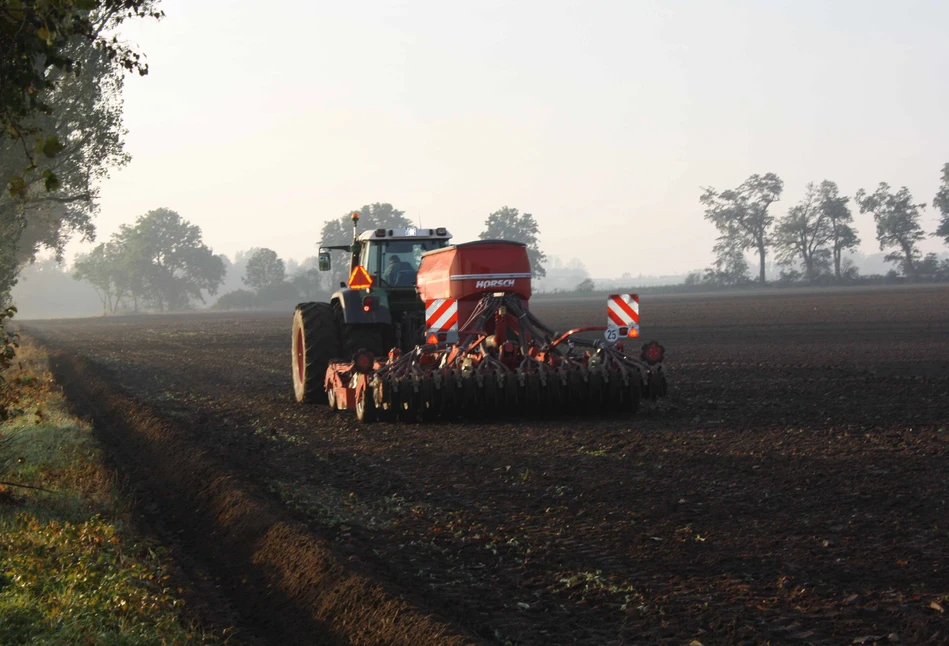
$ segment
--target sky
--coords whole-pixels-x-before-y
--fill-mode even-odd
[[[295,260],[316,254],[322,223],[370,202],[389,202],[426,227],[446,226],[459,242],[476,238],[488,214],[506,205],[534,215],[541,227],[540,246],[548,255],[580,259],[594,276],[678,274],[710,265],[715,234],[698,201],[703,187],[734,188],[753,173],[775,172],[786,182],[782,201],[773,207],[778,217],[802,197],[808,181],[835,180],[845,195],[885,182],[910,188],[918,202],[931,203],[949,153],[949,38],[949,2],[933,1],[825,0],[536,1],[463,3],[283,0],[162,0],[164,20],[124,25],[121,36],[147,55],[149,75],[127,78],[125,93],[126,148],[133,160],[102,184],[99,241],[151,209],[168,206],[199,227],[216,254],[264,246]],[[855,215],[866,254],[878,252],[871,215]],[[928,233],[935,229],[937,215],[929,206],[922,221]],[[947,251],[937,238],[923,243],[923,251]],[[70,254],[91,246],[73,243]]]

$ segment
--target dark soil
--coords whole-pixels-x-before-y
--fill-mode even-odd
[[[752,644],[949,643],[949,385],[949,288],[758,294],[752,297],[643,297],[643,336],[665,344],[671,397],[630,417],[523,419],[428,425],[358,424],[352,415],[294,403],[290,375],[291,314],[162,316],[30,322],[28,332],[91,363],[116,392],[147,407],[170,425],[188,430],[175,450],[213,457],[203,486],[219,488],[221,475],[248,482],[273,523],[289,517],[333,553],[346,568],[379,584],[384,591],[487,642],[523,644]],[[598,299],[535,302],[533,311],[554,329],[604,323],[606,304]],[[152,454],[161,487],[179,486],[168,467],[177,456]],[[279,606],[259,611],[280,624]],[[336,631],[336,639],[354,642],[353,633]],[[300,604],[285,607],[288,613],[308,612]],[[192,510],[179,509],[184,524]]]

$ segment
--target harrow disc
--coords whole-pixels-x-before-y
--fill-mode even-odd
[[[626,390],[625,411],[632,413],[638,412],[642,391],[641,379],[639,373],[635,372],[631,378],[629,387]]]
[[[440,405],[439,409],[442,417],[447,420],[452,420],[458,417],[458,385],[453,371],[449,370],[444,373],[438,396],[440,400]]]
[[[606,405],[606,396],[605,398],[606,385],[604,381],[602,372],[598,369],[590,371],[588,379],[589,399],[588,406],[588,410],[593,413],[599,413],[603,411]]]
[[[540,376],[536,373],[529,373],[525,379],[525,390],[527,409],[534,415],[541,416],[545,410],[544,404],[546,403],[543,399],[542,394]]]
[[[623,374],[617,370],[612,371],[608,374],[607,393],[607,406],[610,411],[624,411],[627,389],[623,381]]]
[[[510,414],[516,414],[519,410],[518,406],[519,400],[519,387],[516,374],[512,372],[508,372],[504,376],[503,394],[505,410]]]
[[[549,375],[547,381],[547,407],[551,414],[558,414],[564,409],[564,391],[561,376],[558,372]]]
[[[406,379],[401,382],[398,394],[397,417],[400,422],[415,422],[418,418],[418,402],[419,398],[413,386],[412,382]]]
[[[498,375],[494,372],[489,372],[484,377],[482,392],[482,399],[485,412],[490,415],[496,414],[499,408],[501,403],[499,395]]]
[[[418,417],[420,421],[429,421],[434,418],[437,411],[435,397],[435,392],[433,379],[431,375],[425,375],[420,381],[418,408]]]
[[[357,420],[364,423],[374,422],[378,418],[374,398],[374,394],[371,388],[368,385],[360,391],[356,398],[355,409]]]
[[[588,405],[589,399],[588,386],[585,378],[584,371],[580,368],[569,371],[567,405],[571,413],[580,413],[584,412]]]
[[[462,380],[463,409],[468,416],[472,418],[480,418],[480,413],[479,390],[477,382],[473,375],[465,375]]]

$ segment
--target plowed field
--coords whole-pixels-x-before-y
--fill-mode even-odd
[[[644,336],[665,344],[671,397],[630,417],[515,419],[428,425],[358,424],[353,416],[294,403],[289,371],[290,313],[247,315],[179,315],[29,322],[26,330],[66,357],[79,357],[114,390],[166,424],[182,430],[186,449],[215,460],[203,486],[214,488],[224,476],[251,483],[275,519],[288,519],[327,546],[344,569],[352,569],[418,610],[458,629],[457,639],[518,644],[756,644],[949,643],[949,293],[947,288],[762,293],[738,296],[642,297]],[[237,608],[259,625],[334,624],[331,616],[308,617],[302,605],[256,607],[237,558],[212,565]],[[556,330],[605,320],[603,300],[535,301],[531,310]],[[214,531],[192,532],[194,509],[161,510],[198,555],[213,553]],[[176,479],[158,476],[183,453],[140,458],[131,473],[151,475],[150,486],[176,488]],[[298,598],[306,582],[286,585],[288,598]],[[114,432],[109,439],[121,457],[123,436]],[[336,630],[334,641],[360,641]]]

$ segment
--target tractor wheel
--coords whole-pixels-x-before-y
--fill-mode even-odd
[[[374,422],[377,418],[377,412],[375,404],[373,390],[367,383],[356,398],[355,408],[357,420],[364,423]]]
[[[332,308],[328,303],[301,303],[295,310],[292,329],[292,373],[295,395],[297,402],[326,403],[325,379],[329,360],[340,356],[340,338]]]

